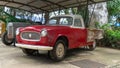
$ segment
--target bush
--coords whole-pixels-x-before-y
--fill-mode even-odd
[[[104,44],[103,45],[116,48],[120,48],[120,28],[112,26],[113,27],[109,28],[110,25],[108,24],[106,24],[102,26],[102,28],[104,31],[104,36],[103,40]]]

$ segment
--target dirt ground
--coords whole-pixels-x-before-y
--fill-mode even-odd
[[[19,48],[11,46],[12,47],[8,46],[5,46],[5,45],[1,43],[1,40],[0,43],[0,68],[83,68],[72,64],[70,63],[72,62],[80,60],[88,59],[89,60],[101,63],[107,65],[104,67],[109,66],[114,66],[119,64],[120,62],[120,50],[112,49],[108,48],[98,47],[93,51],[88,51],[83,49],[79,49],[69,50],[66,57],[63,61],[59,62],[54,62],[49,59],[47,55],[48,54],[41,54],[34,56],[28,56],[23,53]],[[120,66],[116,67],[114,68],[120,68]]]

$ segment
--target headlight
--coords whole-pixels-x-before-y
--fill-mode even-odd
[[[17,28],[16,30],[16,34],[17,36],[20,32],[20,28]]]
[[[41,37],[45,37],[47,34],[47,30],[45,29],[44,28],[41,32]]]

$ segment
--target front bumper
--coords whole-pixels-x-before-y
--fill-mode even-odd
[[[43,50],[48,51],[53,49],[53,47],[47,46],[38,46],[34,45],[22,44],[18,44],[17,42],[16,46],[20,48],[23,48],[36,50]]]

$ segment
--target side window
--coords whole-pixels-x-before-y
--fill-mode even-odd
[[[82,27],[82,24],[80,19],[75,19],[74,22],[74,26],[78,27]]]
[[[51,19],[48,24],[52,25],[57,23],[57,20],[55,19]]]
[[[60,23],[58,24],[65,25],[71,25],[72,23],[72,18],[68,17],[69,18],[60,18]]]
[[[61,18],[60,20],[60,24],[64,25],[68,24],[68,22],[66,18]]]

